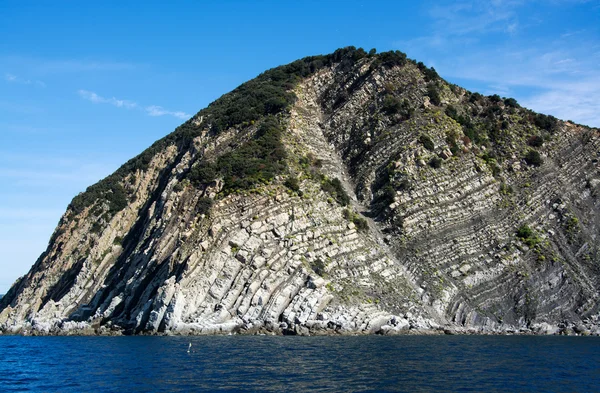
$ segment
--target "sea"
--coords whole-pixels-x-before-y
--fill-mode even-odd
[[[0,336],[0,392],[344,392],[600,392],[600,338],[586,337],[496,336],[335,336],[331,337],[233,336],[172,337],[162,336],[93,337],[40,337]]]

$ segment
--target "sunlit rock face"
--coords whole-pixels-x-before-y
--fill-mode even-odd
[[[19,279],[0,302],[0,328],[6,333],[59,334],[100,334],[145,333],[194,334],[270,332],[288,334],[386,334],[438,332],[512,332],[598,334],[598,293],[600,274],[598,188],[600,184],[598,130],[540,115],[520,107],[515,100],[481,96],[445,82],[432,70],[398,55],[371,55],[348,48],[341,54],[302,60],[307,68],[303,72],[281,67],[259,76],[255,94],[244,88],[226,95],[113,175],[76,198],[62,218],[47,248],[26,276]],[[237,122],[219,118],[261,105],[258,116]],[[285,96],[277,95],[285,77]]]

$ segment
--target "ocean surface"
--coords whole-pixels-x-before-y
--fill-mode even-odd
[[[476,336],[318,337],[246,336],[174,337],[34,337],[0,336],[0,392],[169,392],[173,391],[266,392],[429,392],[433,391],[456,392],[600,392],[600,338],[574,337]],[[191,341],[191,352],[187,352]]]

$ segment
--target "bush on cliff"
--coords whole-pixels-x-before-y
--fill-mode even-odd
[[[344,188],[341,182],[337,177],[332,179],[324,179],[321,185],[322,190],[330,194],[337,202],[343,206],[349,205],[350,199]]]
[[[543,162],[543,160],[541,156],[537,151],[533,150],[529,150],[527,154],[525,156],[525,160],[529,165],[536,166],[540,166]]]

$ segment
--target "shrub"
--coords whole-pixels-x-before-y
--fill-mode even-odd
[[[568,231],[573,231],[577,229],[579,225],[579,221],[577,217],[573,216],[571,216],[566,222],[565,224]]]
[[[512,194],[513,192],[513,187],[510,185],[508,185],[504,182],[502,182],[499,189],[501,193],[505,195]]]
[[[355,215],[352,220],[352,221],[355,225],[358,231],[366,231],[368,228],[368,224],[366,219],[357,215]]]
[[[387,95],[386,95],[383,101],[382,107],[382,111],[387,114],[390,115],[398,113],[401,109],[402,107],[401,103],[399,99],[389,94]]]
[[[199,198],[196,208],[197,213],[201,215],[203,214],[207,214],[210,210],[212,208],[213,204],[214,203],[212,199],[207,197],[201,197],[203,198]]]
[[[530,247],[533,247],[540,243],[541,241],[535,233],[528,225],[525,224],[518,228],[516,235],[520,239],[526,244]]]
[[[527,142],[528,144],[529,145],[533,147],[539,147],[543,145],[544,141],[544,140],[541,136],[535,135],[531,137],[530,137]]]
[[[431,138],[427,135],[426,134],[422,134],[419,138],[419,140],[427,150],[432,151],[434,151],[435,148],[434,143]]]
[[[392,185],[389,184],[384,187],[383,187],[381,195],[381,201],[388,205],[394,202],[394,200],[396,196],[396,191]],[[400,183],[399,188],[400,190],[404,190],[409,188],[408,180],[405,179]]]
[[[218,174],[217,170],[213,164],[206,162],[201,162],[192,168],[189,173],[188,177],[191,183],[197,186],[212,183],[216,178]]]
[[[496,94],[489,96],[490,101],[494,103],[498,103],[502,101],[501,97],[497,94]]]
[[[429,161],[429,165],[433,168],[437,169],[441,167],[442,165],[442,159],[439,157],[436,156],[430,159],[432,160]]]
[[[555,130],[558,125],[558,121],[555,117],[547,115],[541,114],[536,114],[533,120],[535,125],[541,129],[548,130],[546,131],[552,132]]]
[[[391,68],[395,66],[404,66],[407,61],[407,55],[399,50],[393,51],[383,52],[378,55],[378,59],[380,60],[382,65],[386,67]]]
[[[300,186],[297,178],[292,176],[290,176],[285,180],[284,185],[291,190],[295,192],[299,192],[300,190]]]
[[[474,92],[476,93],[472,93],[469,98],[469,102],[474,103],[480,101],[483,97],[480,93]]]
[[[322,182],[321,186],[322,190],[330,194],[337,202],[343,206],[349,205],[350,199],[344,188],[341,182],[337,177],[332,179],[326,179]]]
[[[459,115],[457,109],[452,105],[448,105],[445,110],[445,114],[456,121],[460,123],[459,119]]]
[[[313,261],[310,264],[311,269],[318,275],[322,277],[326,275],[326,264],[319,258],[318,258]]]
[[[537,151],[533,150],[529,150],[525,157],[525,160],[529,165],[534,166],[540,166],[543,162],[541,156]]]
[[[507,107],[518,108],[519,106],[519,105],[516,99],[512,98],[506,98],[504,99],[504,103]]]
[[[87,188],[86,192],[78,194],[71,202],[69,207],[75,214],[79,214],[86,208],[94,203],[99,199],[102,199],[109,203],[109,213],[111,216],[118,212],[127,206],[128,201],[126,192],[123,186],[119,181],[117,176],[111,175],[103,180]]]
[[[424,76],[425,81],[433,81],[439,78],[439,76],[435,69],[433,67],[429,68],[423,63],[418,61],[417,66],[421,72]]]
[[[441,103],[441,99],[439,93],[439,87],[434,83],[430,83],[427,88],[427,93],[426,95],[430,98],[430,102],[434,105],[439,106]]]
[[[342,214],[343,218],[349,221],[351,221],[353,217],[353,212],[349,209],[344,209],[342,212]]]
[[[368,224],[366,219],[362,217],[358,214],[349,209],[345,209],[342,213],[343,217],[347,220],[353,222],[358,231],[364,231],[368,229]]]
[[[265,120],[252,140],[244,143],[232,151],[218,158],[217,163],[218,170],[224,179],[224,192],[228,193],[236,190],[252,188],[260,183],[266,183],[272,180],[275,175],[284,171],[285,167],[284,162],[286,155],[281,139],[281,129],[276,119],[270,117]]]

